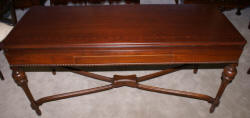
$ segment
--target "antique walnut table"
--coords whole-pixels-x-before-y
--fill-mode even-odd
[[[243,38],[223,14],[218,11],[215,7],[202,5],[135,5],[133,6],[99,6],[77,7],[34,7],[29,10],[4,41],[4,52],[7,59],[13,72],[13,77],[15,81],[23,90],[31,103],[31,107],[41,116],[39,106],[47,102],[83,95],[99,92],[119,87],[126,86],[159,93],[175,95],[203,100],[211,103],[211,107],[210,112],[213,112],[215,108],[218,104],[225,88],[234,78],[237,72],[236,67],[244,46],[246,42]],[[197,65],[200,64],[225,64],[220,87],[215,97],[197,93],[161,88],[140,84],[140,82],[179,70],[184,65]],[[36,100],[33,97],[27,85],[28,81],[25,72],[26,67],[34,67],[38,68],[45,67],[60,67],[79,74],[111,83],[108,85],[72,92],[49,96]],[[83,67],[132,66],[144,66],[146,65],[158,65],[175,66],[170,68],[166,68],[156,73],[138,77],[135,75],[114,75],[112,78],[92,73],[79,69],[79,67]],[[197,67],[194,67],[194,72],[197,72]]]

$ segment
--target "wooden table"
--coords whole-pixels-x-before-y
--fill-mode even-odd
[[[136,5],[132,6],[99,6],[77,7],[34,7],[29,10],[4,41],[4,52],[7,59],[13,72],[13,77],[16,82],[24,91],[31,103],[31,107],[41,116],[39,106],[46,102],[88,94],[99,92],[119,87],[126,86],[159,93],[175,95],[203,100],[212,104],[210,111],[211,113],[218,105],[223,92],[226,87],[234,78],[237,72],[236,67],[244,46],[246,42],[225,16],[214,7],[203,5]],[[176,90],[166,89],[140,84],[140,82],[179,70],[184,65],[197,65],[200,64],[225,64],[224,70],[222,74],[222,82],[215,98],[203,94]],[[34,99],[27,85],[28,80],[25,74],[25,67],[60,67],[79,74],[103,81],[110,82],[110,84],[105,86],[45,97],[37,100]],[[78,67],[98,67],[117,66],[146,66],[144,65],[165,66],[167,67],[163,70],[152,74],[139,77],[135,75],[126,75],[128,76],[114,75],[112,78],[95,74],[78,69]],[[194,72],[197,72],[197,66],[194,66]],[[167,68],[169,64],[172,68]]]

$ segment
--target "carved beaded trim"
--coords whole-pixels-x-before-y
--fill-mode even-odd
[[[19,64],[9,65],[12,67],[40,67],[38,66],[43,67],[49,66],[47,67],[54,66],[52,67],[63,66],[125,66],[140,65],[172,65],[177,64],[175,65],[182,64],[211,64],[210,62],[199,62],[201,63],[188,62],[182,63],[184,62],[174,62],[170,63],[131,63],[115,64]],[[217,62],[211,63],[214,64],[224,64],[239,63],[234,61],[233,61],[231,62]]]

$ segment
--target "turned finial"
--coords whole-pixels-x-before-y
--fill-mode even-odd
[[[225,66],[223,73],[223,78],[231,82],[234,78],[237,73],[236,65],[234,64],[230,64],[232,65]]]

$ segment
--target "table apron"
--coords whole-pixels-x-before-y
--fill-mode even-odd
[[[190,63],[228,63],[237,62],[242,52],[242,47],[238,46],[226,46],[222,47],[179,47],[157,48],[140,48],[132,49],[134,48],[128,49],[130,48],[122,49],[124,48],[119,49],[113,48],[115,49],[18,49],[20,50],[15,49],[5,50],[5,54],[10,65],[14,66],[17,65],[35,65],[33,64],[42,65],[47,65],[51,64],[56,65],[114,65],[119,64],[123,65],[130,64],[159,64]]]

